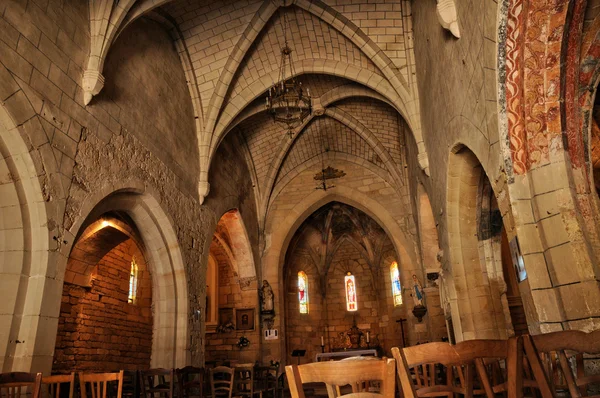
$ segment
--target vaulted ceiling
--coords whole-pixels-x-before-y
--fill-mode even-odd
[[[326,277],[334,261],[345,259],[348,255],[354,259],[361,257],[373,272],[377,273],[385,250],[391,247],[391,241],[384,230],[371,218],[361,211],[351,206],[337,202],[331,202],[320,208],[307,218],[297,231],[292,240],[286,255],[286,265],[298,260],[311,264],[321,276]]]
[[[419,153],[419,163],[424,171],[428,171],[427,158],[420,134],[417,93],[412,62],[410,14],[399,2],[383,1],[375,6],[369,2],[341,1],[330,4],[319,1],[293,0],[280,2],[268,0],[226,1],[170,0],[130,0],[117,3],[112,0],[100,0],[91,4],[92,29],[92,52],[88,69],[83,75],[88,97],[98,90],[99,78],[94,79],[94,71],[101,72],[104,57],[113,40],[131,23],[142,16],[159,21],[169,30],[182,61],[194,108],[200,155],[199,195],[204,196],[209,188],[208,169],[217,148],[227,134],[233,134],[241,146],[254,181],[260,209],[268,208],[275,187],[290,179],[308,164],[329,159],[342,159],[374,168],[389,183],[398,189],[405,185],[403,173],[403,149],[407,133],[414,136]],[[284,43],[283,14],[289,21],[288,38],[296,71],[304,85],[310,89],[313,99],[313,114],[295,133],[293,138],[288,139],[283,128],[274,124],[264,112],[264,98],[268,89],[278,78],[280,50]]]

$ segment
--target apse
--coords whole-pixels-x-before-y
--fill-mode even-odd
[[[287,346],[288,361],[292,360],[290,355],[293,350],[306,349],[306,360],[312,360],[320,351],[333,352],[350,348],[373,349],[385,352],[395,345],[401,345],[402,337],[397,329],[396,318],[404,314],[405,300],[411,300],[410,294],[403,290],[401,284],[402,264],[396,253],[392,242],[381,226],[365,213],[351,206],[338,202],[330,202],[320,208],[307,218],[296,232],[288,248],[284,265],[285,291],[285,335]],[[354,326],[359,329],[360,339],[356,345],[350,341],[349,332]]]

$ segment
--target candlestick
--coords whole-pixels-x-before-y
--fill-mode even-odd
[[[367,332],[366,338],[366,342],[369,343],[370,341],[370,332]]]
[[[326,345],[324,343],[324,338],[325,337],[321,336],[321,346],[322,346]]]

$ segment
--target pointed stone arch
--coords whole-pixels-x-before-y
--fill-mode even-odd
[[[359,165],[369,170],[387,182],[392,181],[391,175],[384,169],[380,168],[369,162],[364,162],[363,159],[356,156],[345,153],[333,152],[329,151],[326,160],[342,160]],[[289,182],[304,171],[317,164],[322,160],[319,158],[313,158],[313,159],[296,168],[290,173],[282,179],[276,181],[270,198],[273,199],[277,197]],[[265,213],[273,200],[269,200],[265,205]]]
[[[0,107],[0,227],[0,265],[0,288],[3,297],[0,315],[0,371],[33,371],[48,370],[52,362],[52,338],[44,331],[51,330],[57,326],[57,320],[44,300],[43,292],[50,296],[59,295],[61,282],[56,281],[56,271],[50,267],[49,260],[50,239],[46,206],[35,164],[16,121],[2,103]],[[23,116],[28,113],[27,105],[19,109],[18,115]],[[12,96],[26,101],[22,92],[17,91]],[[5,82],[8,88],[11,82]]]
[[[92,222],[98,219],[102,214],[113,211],[123,212],[129,216],[139,232],[141,241],[145,248],[146,259],[152,274],[152,283],[154,316],[151,367],[181,367],[187,365],[191,359],[188,344],[189,340],[189,331],[188,319],[191,298],[188,294],[188,284],[184,262],[172,221],[155,197],[142,183],[129,182],[120,187],[111,187],[90,197],[83,205],[80,213],[88,215],[85,219],[81,217],[70,229],[74,241],[78,231],[85,228]],[[58,264],[62,269],[66,269],[67,257]],[[70,251],[72,243],[64,248]],[[60,307],[60,299],[56,305]]]
[[[393,182],[396,187],[402,187],[404,184],[401,176],[389,153],[373,132],[366,127],[358,120],[340,108],[325,108],[324,115],[333,119],[339,122],[353,131],[368,144],[382,160],[386,167],[387,177],[386,181]],[[287,155],[290,151],[303,130],[315,116],[313,116],[302,125],[292,139],[284,142],[277,156],[275,157],[267,175],[262,198],[262,206],[265,213],[275,186],[278,182],[278,175]],[[367,167],[368,162],[361,162]]]
[[[442,273],[444,284],[448,284],[455,296],[450,297],[452,316],[457,341],[481,338],[507,338],[509,333],[505,310],[507,309],[506,299],[498,287],[498,282],[504,283],[501,269],[497,269],[498,265],[492,253],[483,256],[481,252],[486,250],[485,243],[488,238],[482,237],[481,230],[482,221],[480,217],[482,205],[493,193],[488,178],[483,167],[474,153],[464,145],[458,144],[452,149],[448,163],[448,167],[446,217],[450,263],[447,270]],[[488,193],[482,192],[482,186],[490,186]]]
[[[269,243],[263,256],[263,278],[278,282],[279,293],[276,297],[276,306],[282,314],[285,310],[285,305],[281,297],[285,295],[282,269],[285,262],[285,255],[293,236],[305,220],[318,209],[328,203],[335,201],[352,206],[366,214],[379,224],[391,240],[399,260],[399,265],[404,266],[410,269],[416,268],[416,254],[399,225],[382,205],[357,190],[343,186],[338,186],[334,191],[314,191],[306,196],[303,200],[286,211],[287,216],[282,219],[277,219],[277,226],[276,232],[266,238]],[[285,352],[285,339],[281,339],[279,350]],[[280,325],[280,336],[285,336],[285,325]],[[268,223],[275,222],[270,214]]]
[[[257,276],[257,269],[254,260],[253,253],[247,231],[240,213],[238,209],[233,209],[224,213],[219,219],[214,236],[225,251],[235,272],[241,280],[247,280],[245,281],[255,280]]]

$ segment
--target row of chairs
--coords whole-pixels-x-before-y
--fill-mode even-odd
[[[221,366],[209,370],[210,383],[205,383],[205,369],[190,366],[180,369],[151,369],[134,373],[134,387],[128,389],[128,394],[124,394],[124,371],[113,373],[78,373],[80,397],[103,398],[110,397],[121,398],[126,395],[137,397],[135,390],[139,390],[144,398],[153,398],[157,396],[164,398],[187,398],[191,396],[219,398],[229,398],[236,397],[253,398],[256,394],[260,398],[267,397],[276,398],[279,392],[278,367],[268,366],[254,366],[250,364],[232,368]],[[31,392],[31,398],[37,398],[43,395],[56,398],[71,398],[75,397],[76,373],[43,377],[41,373],[31,373],[13,372],[0,375],[0,398],[19,398],[26,390]],[[138,386],[137,381],[141,379],[141,390]],[[68,395],[64,390],[68,388]]]
[[[600,360],[600,330],[594,332],[566,331],[533,336],[526,335],[503,340],[471,340],[452,345],[445,343],[432,343],[400,349],[392,348],[393,359],[383,358],[357,357],[335,362],[321,362],[303,365],[290,365],[285,369],[292,398],[305,398],[303,384],[310,383],[325,383],[329,398],[339,397],[347,389],[350,393],[349,398],[393,398],[395,394],[395,383],[397,378],[401,395],[406,398],[464,395],[468,397],[479,396],[494,397],[499,394],[511,398],[520,398],[526,395],[545,398],[552,398],[559,395],[575,397],[588,396],[595,383],[600,383],[600,374],[586,375],[584,367],[584,359]],[[253,398],[257,394],[262,398],[267,391],[256,387],[257,367],[249,365],[234,368],[218,367],[210,370],[210,379],[212,398],[229,398],[236,397]],[[41,374],[33,375],[25,381],[25,374],[0,374],[0,390],[3,383],[10,389],[7,398],[20,398],[23,387],[32,387],[32,398],[38,398],[42,379]],[[81,374],[80,379],[82,396],[87,397],[85,383],[91,383],[92,398],[106,398],[108,379],[100,376]],[[162,383],[149,383],[156,389],[151,392],[173,396],[173,383]],[[266,378],[274,381],[273,397],[279,397],[277,371]],[[168,371],[173,381],[174,370],[155,370],[145,375],[164,376]],[[122,370],[114,379],[122,386],[123,374]],[[194,381],[202,392],[203,378]],[[121,397],[122,388],[118,388],[117,397]],[[75,375],[71,374],[71,387]]]
[[[263,398],[269,397],[278,398],[283,388],[278,372],[279,366],[258,366],[251,364],[239,365],[234,367],[218,366],[209,370],[210,374],[211,391],[213,398],[230,398],[234,397],[253,398],[256,396]]]
[[[188,367],[181,369],[155,369],[139,372],[133,372],[132,382],[127,394],[124,394],[124,385],[125,378],[123,370],[113,373],[73,373],[66,375],[55,375],[42,377],[41,373],[34,373],[16,372],[0,374],[0,397],[18,398],[27,390],[33,398],[44,396],[58,398],[73,398],[76,394],[76,376],[79,380],[79,396],[83,398],[97,398],[116,397],[120,398],[125,395],[140,396],[133,392],[139,388],[137,377],[141,378],[141,394],[147,398],[151,398],[157,393],[166,395],[170,398],[174,397],[175,388],[179,397],[188,397],[191,389],[197,386],[201,386],[203,372],[201,368]],[[175,377],[177,373],[177,383],[172,382]],[[198,396],[202,397],[202,390]]]
[[[394,382],[397,377],[401,394],[404,398],[429,397],[478,396],[519,398],[525,396],[548,398],[560,396],[582,397],[588,395],[593,387],[600,388],[600,374],[586,375],[584,368],[584,354],[589,359],[600,361],[600,330],[594,332],[568,331],[532,336],[526,335],[504,340],[470,340],[453,345],[439,342],[403,348],[392,348],[393,359],[367,361],[363,358],[356,358],[335,362],[324,362],[286,366],[286,373],[292,398],[305,398],[305,393],[302,385],[308,383],[325,383],[329,398],[339,397],[343,391],[343,386],[348,386],[348,398],[372,398],[376,397],[393,398],[395,393]]]

